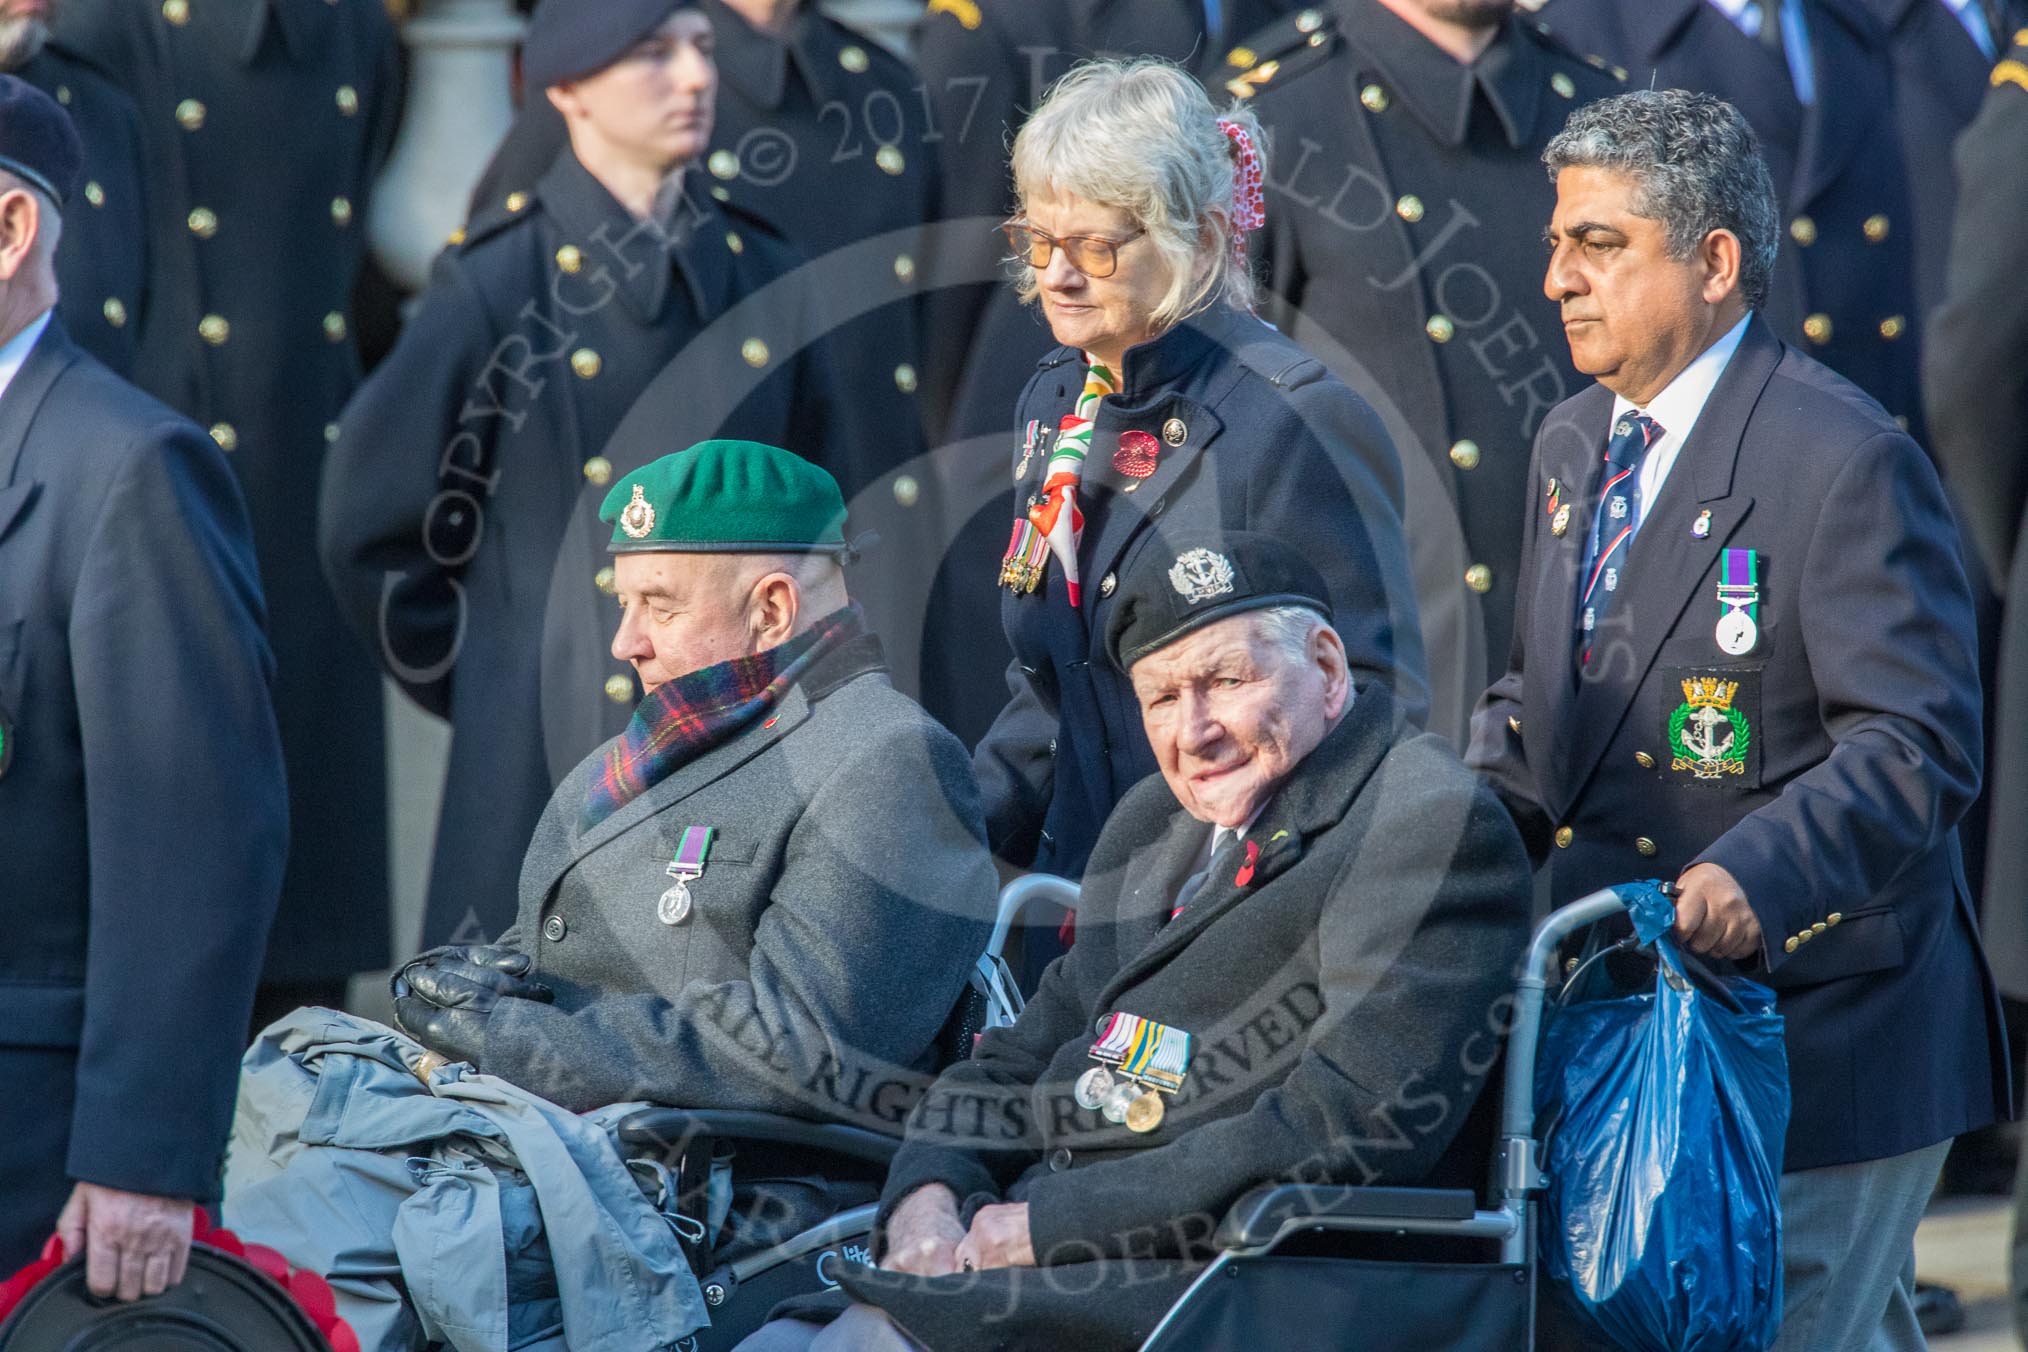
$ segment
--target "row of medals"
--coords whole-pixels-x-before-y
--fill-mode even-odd
[[[1085,1110],[1098,1110],[1109,1122],[1123,1124],[1136,1133],[1153,1131],[1163,1120],[1165,1108],[1161,1093],[1132,1077],[1115,1074],[1104,1066],[1093,1066],[1080,1076],[1074,1087],[1074,1099]]]

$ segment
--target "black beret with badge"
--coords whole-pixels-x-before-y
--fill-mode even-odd
[[[532,91],[589,77],[615,63],[689,0],[543,0],[531,17],[523,45],[522,64],[524,83]]]
[[[1107,650],[1122,673],[1144,657],[1205,626],[1241,613],[1283,606],[1306,607],[1329,619],[1332,611],[1327,587],[1321,575],[1299,552],[1273,536],[1247,531],[1156,539],[1143,548],[1125,572],[1107,628]]]
[[[53,98],[18,77],[0,74],[0,168],[25,181],[62,206],[74,192],[83,173],[83,147],[69,116]]]

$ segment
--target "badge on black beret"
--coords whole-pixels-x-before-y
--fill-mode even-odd
[[[1284,606],[1303,606],[1330,618],[1329,592],[1320,574],[1298,551],[1273,536],[1246,531],[1173,539],[1155,538],[1142,548],[1123,573],[1106,622],[1107,649],[1120,670],[1200,628],[1237,614]]]

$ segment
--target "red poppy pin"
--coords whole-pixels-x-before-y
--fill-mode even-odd
[[[1243,864],[1235,875],[1234,882],[1236,886],[1245,887],[1252,883],[1255,873],[1255,868],[1260,852],[1258,843],[1249,839],[1245,844],[1245,855]]]
[[[1155,472],[1160,446],[1158,439],[1150,433],[1138,430],[1128,430],[1121,434],[1112,462],[1118,472],[1131,479],[1145,479]]]

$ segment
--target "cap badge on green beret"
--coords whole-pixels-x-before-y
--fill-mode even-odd
[[[1189,550],[1178,556],[1168,575],[1175,589],[1185,600],[1194,605],[1234,591],[1234,572],[1231,562],[1223,555],[1206,548],[1199,547]]]
[[[620,513],[619,522],[621,529],[629,538],[637,540],[645,538],[654,530],[656,515],[654,507],[646,501],[644,485],[636,481],[632,485],[632,497]]]

